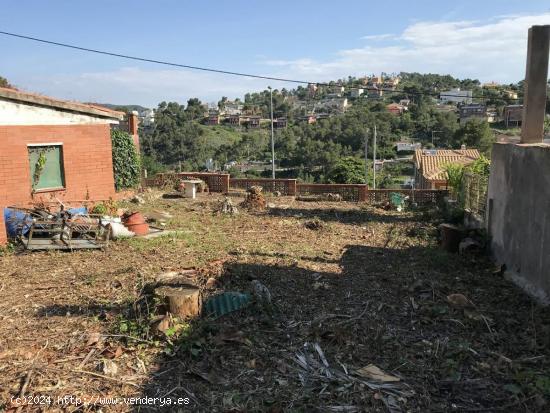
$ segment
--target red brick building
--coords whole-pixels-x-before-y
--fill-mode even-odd
[[[97,106],[59,100],[11,89],[0,88],[0,244],[6,243],[6,232],[3,220],[3,211],[6,206],[14,205],[27,207],[36,202],[50,202],[57,199],[69,205],[81,204],[88,200],[92,201],[105,200],[115,196],[110,129],[120,123],[126,123],[137,145],[137,123],[134,115],[129,115],[128,119],[124,122],[124,113]]]

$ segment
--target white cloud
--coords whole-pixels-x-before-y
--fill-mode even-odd
[[[125,67],[112,71],[83,73],[78,75],[57,75],[46,79],[42,78],[27,79],[23,82],[14,81],[18,87],[47,95],[73,100],[119,104],[140,104],[154,108],[161,101],[176,101],[184,104],[190,97],[198,97],[205,102],[217,102],[223,95],[230,98],[241,97],[247,92],[265,89],[269,83],[275,88],[289,85],[278,82],[272,82],[265,80],[237,77],[230,77],[212,73],[199,72],[188,70],[171,70],[145,69],[133,67]]]
[[[367,35],[362,37],[363,40],[371,40],[375,41],[380,40],[391,39],[397,37],[393,34],[377,34],[373,35]]]
[[[550,12],[537,15],[498,16],[484,21],[459,21],[413,22],[399,34],[382,34],[365,36],[366,43],[364,47],[339,50],[332,59],[317,60],[305,56],[295,60],[271,59],[267,56],[256,56],[256,65],[268,76],[321,82],[353,76],[384,72],[413,72],[451,74],[458,77],[478,78],[482,81],[517,82],[524,76],[528,27],[533,25],[550,23]],[[14,83],[22,88],[57,97],[77,100],[126,104],[134,103],[155,107],[161,100],[184,102],[191,97],[197,97],[206,102],[218,101],[221,96],[242,97],[244,93],[264,89],[269,85],[275,88],[290,88],[296,85],[265,80],[237,77],[187,70],[166,69],[153,66],[149,68],[125,67],[114,70],[84,73],[20,79],[9,76]],[[375,43],[381,39],[385,43]]]
[[[392,38],[391,42],[382,46],[373,46],[369,44],[361,48],[340,50],[333,59],[325,61],[302,59],[286,62],[286,67],[279,62],[277,66],[281,76],[292,76],[320,81],[350,76],[361,76],[369,73],[411,71],[450,74],[461,77],[477,78],[483,81],[494,80],[502,82],[514,82],[523,78],[526,54],[527,30],[532,25],[550,23],[550,12],[537,15],[502,16],[485,21],[416,22],[407,27],[399,36],[379,35],[380,38]],[[376,36],[365,36],[368,41]]]

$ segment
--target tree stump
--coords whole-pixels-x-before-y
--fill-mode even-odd
[[[170,271],[159,274],[156,278],[156,287],[165,286],[171,286],[188,285],[195,286],[194,280],[197,276],[197,271],[194,269],[185,269],[181,270],[175,271]]]
[[[190,285],[170,286],[164,286],[156,288],[155,293],[159,296],[165,299],[168,299],[170,313],[182,318],[192,318],[200,315],[202,307],[202,301],[199,288],[196,286],[188,284]]]

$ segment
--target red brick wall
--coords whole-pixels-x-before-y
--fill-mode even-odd
[[[138,153],[140,152],[140,144],[139,140],[138,131],[139,120],[137,115],[132,113],[128,113],[127,115],[128,123],[128,132],[133,138],[134,144]]]
[[[6,234],[3,221],[3,207],[11,205],[27,206],[34,201],[49,201],[57,198],[69,204],[78,204],[87,199],[94,200],[107,199],[115,196],[110,133],[110,127],[106,123],[97,125],[29,126],[0,126],[0,245],[6,242]],[[31,180],[27,144],[52,143],[63,142],[63,158],[65,177],[65,190],[60,191],[42,192],[32,195]]]

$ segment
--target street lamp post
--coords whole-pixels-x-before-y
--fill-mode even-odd
[[[376,124],[374,124],[374,128],[373,145],[373,188],[375,191],[376,187],[376,149],[377,135],[377,131]]]
[[[272,163],[272,179],[275,179],[275,162],[274,141],[274,135],[273,114],[273,95],[271,86],[267,86],[270,92],[270,106],[271,128],[271,141]]]
[[[365,145],[364,149],[365,163],[365,185],[368,186],[368,134],[369,132],[368,127],[365,134]]]

